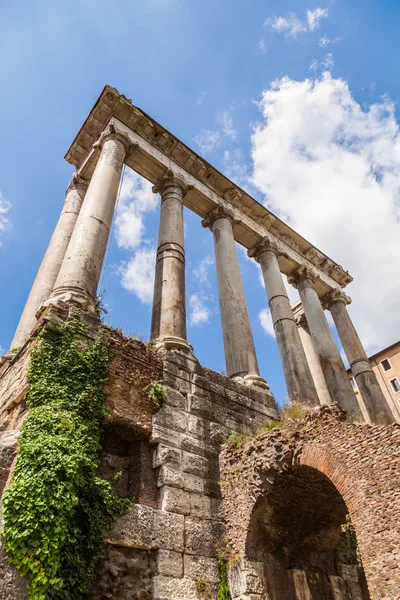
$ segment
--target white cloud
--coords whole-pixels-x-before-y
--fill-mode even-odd
[[[10,204],[4,197],[0,191],[0,235],[4,233],[10,226],[11,225],[9,220],[6,216],[9,210],[11,205]],[[0,244],[1,246],[1,241]]]
[[[127,290],[135,294],[143,304],[152,304],[154,283],[155,268],[156,250],[155,246],[148,246],[137,250],[131,260],[122,263],[119,268],[118,271],[121,276],[121,284]]]
[[[226,109],[221,114],[222,131],[223,135],[229,138],[233,141],[237,141],[237,133],[234,127],[232,114],[232,110]]]
[[[259,42],[259,50],[261,54],[265,55],[267,50],[266,49],[265,39],[261,39]]]
[[[190,310],[190,314],[189,321],[192,326],[202,325],[208,322],[211,314],[211,312],[205,304],[200,296],[196,294],[191,294],[189,302]]]
[[[195,142],[198,146],[202,154],[206,154],[212,151],[214,147],[218,145],[220,141],[220,134],[218,131],[202,129],[198,135],[193,138]]]
[[[310,31],[314,31],[315,29],[319,28],[321,19],[328,17],[328,9],[322,9],[318,7],[313,10],[307,10],[307,20]]]
[[[207,255],[198,262],[197,267],[193,269],[193,274],[195,278],[199,284],[203,284],[209,286],[208,277],[208,271],[210,266],[214,264],[214,260],[212,256]]]
[[[125,249],[132,249],[136,248],[141,244],[145,231],[143,219],[145,213],[150,212],[156,209],[159,203],[159,196],[152,193],[152,184],[130,169],[126,167],[120,193],[118,206],[116,211],[115,228],[115,233],[118,246]]]
[[[315,72],[315,73],[319,71],[320,72],[330,71],[333,69],[334,65],[334,59],[332,54],[328,52],[319,62],[316,58],[311,62],[309,68],[310,70]]]
[[[318,43],[320,47],[326,47],[326,46],[338,43],[340,41],[340,37],[330,38],[329,38],[325,36],[322,37],[321,37]]]
[[[5,354],[5,350],[0,344],[0,356],[3,356]]]
[[[201,105],[203,102],[206,96],[206,92],[204,91],[200,94],[199,98],[196,99],[196,103],[197,105]]]
[[[328,9],[324,9],[317,7],[316,9],[306,11],[306,18],[302,20],[293,12],[289,12],[286,17],[278,16],[273,16],[266,20],[265,25],[267,25],[279,33],[283,33],[286,37],[290,37],[294,38],[301,34],[309,33],[319,28],[321,19],[328,17]]]
[[[252,137],[252,155],[254,163],[253,182],[264,193],[267,206],[333,259],[350,271],[355,280],[347,292],[354,298],[349,311],[367,351],[373,352],[397,340],[400,329],[400,314],[397,307],[400,294],[400,280],[397,276],[400,260],[400,134],[393,103],[387,98],[364,109],[353,97],[346,82],[332,77],[330,73],[324,73],[322,77],[315,80],[295,81],[287,77],[274,82],[269,90],[263,93],[260,107],[264,120],[255,130]]]
[[[224,174],[235,183],[247,191],[251,192],[251,183],[249,180],[249,166],[247,163],[242,151],[238,148],[232,151],[225,150],[222,160],[224,167]]]
[[[261,310],[259,314],[259,319],[261,326],[266,334],[270,336],[275,338],[275,331],[274,331],[272,319],[270,311],[268,308],[264,308],[266,309]]]

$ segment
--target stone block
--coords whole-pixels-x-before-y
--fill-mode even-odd
[[[208,399],[200,396],[194,395],[188,395],[188,411],[190,414],[209,419],[212,418],[212,402]]]
[[[191,512],[191,504],[190,493],[183,490],[168,486],[164,486],[160,491],[159,502],[159,506],[160,510],[185,515],[189,515]]]
[[[183,484],[183,489],[187,491],[192,492],[199,494],[203,494],[205,490],[205,479],[201,477],[188,473],[182,472]]]
[[[158,423],[153,423],[151,438],[151,443],[160,443],[166,446],[169,446],[180,449],[182,446],[183,434],[175,431],[162,425],[156,424]]]
[[[181,434],[181,443],[180,448],[185,451],[205,457],[214,456],[218,456],[218,448],[210,444],[202,441],[191,436]]]
[[[204,438],[205,436],[209,437],[210,431],[210,421],[201,417],[189,414],[187,419],[188,427],[188,431],[190,434],[200,438]]]
[[[158,575],[153,580],[153,600],[198,600],[198,595],[195,583],[192,579],[185,578],[180,579],[172,577],[167,577],[163,575]]]
[[[156,448],[153,454],[153,467],[156,468],[166,464],[170,465],[179,466],[182,460],[182,453],[179,449],[172,447],[167,446],[159,443]]]
[[[157,548],[171,550],[178,552],[182,552],[184,548],[184,516],[179,514],[172,513],[156,510],[154,510],[154,520],[152,534],[152,548],[157,549]]]
[[[186,473],[190,473],[196,475],[200,477],[208,477],[210,470],[210,460],[206,458],[190,452],[184,451],[182,453],[182,471]]]
[[[215,557],[217,547],[221,545],[224,534],[224,524],[220,521],[197,519],[193,517],[185,517],[185,552],[188,554],[192,554],[204,556]]]
[[[190,514],[194,516],[209,519],[213,518],[211,506],[211,498],[207,496],[194,493],[190,493]]]
[[[217,559],[209,557],[184,554],[184,576],[196,580],[201,577],[203,577],[211,583],[217,583],[219,576]]]
[[[183,557],[181,553],[169,550],[160,549],[157,553],[157,570],[159,575],[169,576],[176,577],[183,577]]]
[[[186,432],[188,429],[188,418],[186,413],[178,409],[165,404],[156,412],[153,418],[153,426],[160,426],[164,428],[168,428],[170,430],[180,432]]]
[[[175,487],[180,489],[184,488],[184,474],[180,471],[172,468],[164,464],[160,469],[158,475],[157,482],[157,486],[160,487],[166,486]]]
[[[127,513],[118,519],[110,531],[108,537],[108,542],[115,545],[144,549],[148,549],[152,548],[153,531],[154,523],[154,509],[149,507],[136,504],[129,509]]]
[[[183,411],[187,411],[187,398],[181,393],[177,390],[170,387],[166,387],[167,394],[164,400],[164,404],[170,407],[174,407]]]

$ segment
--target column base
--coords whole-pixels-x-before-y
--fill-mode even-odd
[[[161,336],[151,341],[151,342],[155,350],[168,350],[175,349],[187,351],[193,354],[193,347],[184,339],[177,336]]]
[[[265,379],[260,376],[256,374],[248,374],[244,376],[238,376],[231,378],[235,381],[249,387],[254,387],[258,389],[258,391],[269,391],[270,387],[267,383]]]
[[[50,297],[43,301],[37,311],[36,316],[38,318],[45,308],[49,306],[64,304],[74,305],[86,312],[96,313],[96,308],[93,299],[78,289],[59,289],[52,293]]]

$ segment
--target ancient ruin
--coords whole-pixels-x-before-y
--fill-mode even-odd
[[[400,428],[379,386],[345,306],[351,301],[342,289],[353,280],[350,275],[110,86],[105,87],[65,157],[77,169],[67,190],[64,207],[35,280],[8,353],[0,361],[0,477],[4,514],[4,538],[0,553],[0,600],[89,598],[191,600],[196,598],[294,600],[398,600],[400,596],[399,476]],[[61,534],[49,523],[52,551],[43,559],[44,529],[36,531],[37,541],[28,553],[30,526],[21,531],[24,502],[14,518],[10,501],[24,484],[34,498],[29,509],[41,520],[40,506],[34,502],[36,490],[26,472],[27,456],[39,456],[38,467],[46,480],[47,468],[40,456],[60,434],[68,436],[56,447],[62,459],[76,440],[76,424],[96,397],[103,401],[104,373],[92,380],[92,368],[86,357],[92,347],[98,348],[107,370],[105,423],[91,433],[102,444],[96,473],[88,474],[88,485],[103,486],[105,497],[128,499],[123,514],[99,508],[112,525],[101,534],[107,542],[76,558],[76,574]],[[150,342],[147,346],[101,324],[96,297],[124,163],[151,182],[161,197],[160,221]],[[213,234],[227,377],[201,367],[186,336],[185,267],[183,205],[194,211]],[[261,266],[290,400],[288,411],[280,417],[269,385],[260,375],[234,241],[241,243]],[[84,508],[82,484],[64,518],[85,544],[95,526],[88,517],[91,507]],[[330,310],[362,398],[358,404],[325,314]],[[33,422],[48,412],[52,436],[34,449],[26,443]],[[300,291],[301,310],[292,310],[281,273]],[[92,578],[83,586],[78,565],[90,565],[96,549],[101,553]],[[59,381],[75,378],[82,393],[79,406]],[[58,361],[57,350],[66,331],[71,362]],[[43,364],[44,382],[35,383],[35,364]],[[51,424],[65,414],[65,424],[55,433]],[[47,406],[46,395],[52,384],[57,392]],[[80,456],[83,481],[85,476],[84,456]],[[85,433],[92,425],[89,419],[81,430]]]

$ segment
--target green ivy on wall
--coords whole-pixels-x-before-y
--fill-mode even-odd
[[[104,386],[107,381],[110,358],[108,345],[100,336],[90,345],[85,336],[87,329],[78,314],[62,324],[45,329],[31,355],[28,374],[29,388],[27,399],[29,414],[21,431],[19,451],[10,487],[3,493],[4,540],[11,562],[18,568],[20,575],[29,576],[29,600],[81,600],[83,592],[92,579],[96,562],[102,553],[105,533],[112,523],[126,510],[129,501],[117,497],[110,484],[96,475],[100,455],[102,428],[107,412]]]

